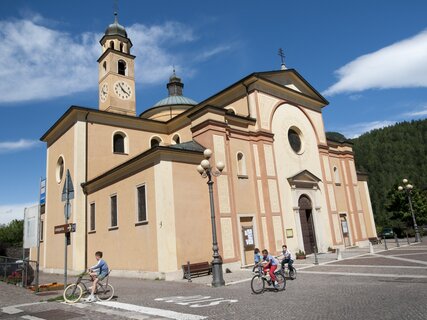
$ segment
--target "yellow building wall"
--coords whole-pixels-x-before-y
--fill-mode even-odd
[[[94,255],[95,251],[103,251],[105,259],[112,270],[157,271],[158,268],[156,238],[157,238],[156,224],[157,226],[154,172],[154,168],[151,167],[128,178],[98,191],[88,196],[88,214],[90,212],[90,204],[95,202],[96,210],[96,225],[95,232],[88,233],[88,257],[89,265],[95,264]],[[137,221],[137,186],[146,184],[147,210],[148,224],[135,225]],[[111,229],[111,217],[110,198],[113,194],[117,195],[117,220],[118,228]],[[90,215],[88,215],[88,226],[90,222]]]

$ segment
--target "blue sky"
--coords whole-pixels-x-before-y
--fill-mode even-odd
[[[165,86],[174,64],[185,85],[184,94],[197,101],[201,101],[252,72],[280,69],[280,61],[276,51],[282,46],[286,56],[286,65],[297,70],[319,91],[323,93],[331,104],[323,110],[326,131],[339,131],[350,137],[399,121],[427,118],[427,36],[427,1],[298,1],[183,1],[179,2],[123,0],[119,2],[119,22],[125,26],[134,45],[132,53],[136,55],[137,111],[142,112],[167,94]],[[98,42],[107,25],[113,21],[114,0],[82,1],[25,1],[0,1],[0,224],[22,214],[22,208],[37,201],[39,178],[45,175],[45,145],[37,140],[72,104],[97,108],[97,59],[101,51]]]

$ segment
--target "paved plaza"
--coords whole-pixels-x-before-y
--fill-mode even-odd
[[[384,250],[384,244],[374,246],[374,253],[370,253],[368,248],[353,248],[342,252],[343,260],[337,260],[337,254],[322,254],[318,255],[319,265],[314,265],[314,256],[296,263],[298,277],[295,281],[288,280],[286,290],[281,293],[269,290],[259,295],[254,295],[250,288],[251,271],[246,270],[225,274],[227,286],[219,288],[209,287],[210,277],[194,278],[191,283],[184,280],[170,282],[110,277],[118,295],[111,301],[91,304],[87,303],[79,303],[72,305],[59,302],[45,302],[50,296],[37,296],[21,288],[0,282],[0,319],[27,319],[31,320],[50,319],[234,319],[389,319],[427,319],[427,306],[426,302],[427,288],[427,238],[423,243],[408,245],[402,241],[400,248],[392,241],[388,241],[388,250]],[[60,275],[43,275],[42,279],[62,281]]]

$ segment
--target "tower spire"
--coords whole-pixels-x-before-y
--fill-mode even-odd
[[[285,55],[282,48],[279,48],[278,53],[278,54],[281,58],[281,70],[285,70],[287,69],[285,65]]]

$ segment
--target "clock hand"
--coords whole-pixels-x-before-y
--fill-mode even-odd
[[[123,87],[119,82],[119,85],[121,89],[125,94],[129,95],[129,94]]]

